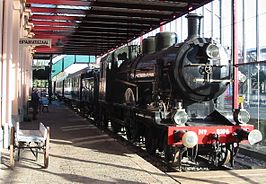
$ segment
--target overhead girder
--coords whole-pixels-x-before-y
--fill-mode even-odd
[[[92,15],[90,14],[85,17],[81,18],[83,17],[68,16],[48,15],[34,15],[30,17],[30,21],[40,21],[59,22],[70,22],[78,24],[79,23],[91,23],[95,22],[110,23],[110,22],[120,24],[118,23],[135,24],[146,24],[159,26],[160,25],[160,21],[165,21],[166,19],[153,18],[141,17],[118,16],[114,16],[110,15],[109,16],[105,15]]]
[[[75,34],[71,35],[69,38],[68,36],[68,40],[75,40],[86,39],[84,40],[89,39],[87,40],[95,39],[110,40],[121,40],[125,38],[125,36],[117,36],[119,35],[113,36],[109,36],[93,35],[88,35],[84,34],[86,35],[76,34],[78,35]]]
[[[60,27],[73,27],[77,26],[77,24],[73,22],[58,22],[54,21],[40,20],[42,21],[38,20],[40,21],[36,20],[33,20],[30,22],[37,26],[45,26]]]
[[[77,33],[80,35],[89,35],[94,36],[92,35],[99,36],[105,36],[103,37],[110,36],[125,36],[130,37],[128,36],[132,37],[137,36],[137,35],[130,33],[120,33],[106,32],[102,32],[86,31],[81,31]],[[70,34],[74,32],[66,31],[57,31],[57,32],[46,30],[48,31],[43,30],[45,31],[37,31],[36,30],[35,35],[54,35],[67,36],[65,37],[72,35]]]
[[[94,7],[86,13],[89,13],[87,14],[104,15],[121,16],[139,17],[153,18],[164,19],[168,19],[171,14],[171,12],[164,12],[152,11],[148,11],[145,13],[141,11],[133,10],[126,10],[128,9],[123,10],[119,10],[115,11],[110,8],[96,7]]]
[[[168,18],[168,16],[174,13],[170,11],[155,11],[143,10],[139,10],[131,9],[133,10],[127,9],[118,9],[106,7],[93,7],[89,10],[68,9],[62,8],[39,8],[32,7],[31,10],[32,12],[39,13],[41,16],[42,12],[44,14],[50,13],[52,15],[69,14],[71,15],[76,14],[80,15],[89,14],[104,15],[123,16],[127,16],[131,15],[133,17],[142,17],[161,18]],[[176,12],[175,10],[174,14]]]
[[[68,21],[82,21],[82,17],[72,16],[68,15],[70,16],[58,15],[53,14],[49,15],[43,15],[33,14],[30,18],[29,20],[31,21],[36,20],[44,20],[49,21],[47,20],[54,21],[65,21],[63,20]]]
[[[44,14],[44,15],[51,14],[51,15],[70,14],[74,15],[75,14],[82,15],[86,14],[86,12],[87,10],[72,9],[60,8],[52,8],[36,7],[31,7],[31,11],[35,13],[38,13],[39,15]]]
[[[83,18],[84,23],[85,22],[88,21],[92,22],[93,21],[113,22],[131,23],[137,23],[142,24],[140,23],[147,24],[155,24],[159,25],[161,20],[168,20],[166,19],[161,18],[163,17],[158,18],[152,17],[154,18],[148,17],[143,17],[127,16],[123,16],[105,15],[96,15],[90,14]]]
[[[96,45],[108,45],[108,46],[112,45],[113,42],[106,40],[106,42],[99,41],[101,42],[95,42],[98,40],[92,40],[90,41],[88,40],[83,42],[81,41],[76,41],[74,42],[78,44],[78,47],[85,45],[87,46]],[[69,47],[67,48],[74,46],[72,47],[76,47],[76,45],[72,46],[74,45],[70,43],[72,42],[66,42],[65,45]],[[121,41],[116,41],[116,43],[121,43]],[[123,40],[126,41],[128,40]]]

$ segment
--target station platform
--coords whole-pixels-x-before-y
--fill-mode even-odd
[[[136,154],[131,152],[126,148],[114,139],[110,137],[87,120],[74,113],[74,112],[58,102],[54,102],[49,107],[49,112],[38,112],[37,120],[26,122],[21,122],[21,126],[27,129],[36,128],[41,121],[45,126],[50,126],[51,130],[49,166],[46,170],[43,167],[43,155],[41,152],[37,162],[29,150],[23,150],[20,157],[20,160],[15,162],[15,166],[12,170],[9,166],[9,153],[6,149],[2,155],[2,160],[0,176],[0,183],[28,183],[38,183],[42,184],[47,183],[55,183],[59,184],[74,183],[130,183],[134,184],[141,183],[168,183],[166,184],[176,183],[176,181],[140,157]]]

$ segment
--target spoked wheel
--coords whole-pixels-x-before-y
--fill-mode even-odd
[[[108,126],[108,117],[104,112],[102,115],[102,126],[105,128],[109,127]]]
[[[15,127],[11,127],[10,142],[10,147],[9,145],[10,153],[10,167],[13,168],[15,164],[14,156],[15,142]]]
[[[127,139],[132,142],[136,141],[138,138],[138,127],[137,123],[134,118],[135,114],[132,112],[130,113],[127,114],[129,115],[125,118],[124,123],[125,121],[125,127]]]
[[[153,131],[149,130],[146,132],[145,139],[145,146],[148,153],[152,155],[155,155],[157,147],[157,138],[153,136],[152,132]]]
[[[165,157],[165,161],[169,164],[175,167],[180,165],[181,164],[180,149],[172,147],[173,146],[166,145],[164,151]]]
[[[124,103],[126,103],[126,105],[131,106],[135,106],[136,105],[135,96],[133,90],[130,88],[129,88],[125,91],[124,96]]]
[[[131,142],[133,141],[133,133],[130,125],[126,125],[126,127],[125,127],[127,139]],[[126,120],[125,119],[125,121],[126,121]]]
[[[229,149],[223,148],[226,150],[222,150],[218,155],[218,159],[217,157],[218,161],[218,166],[222,166],[227,164],[230,163],[231,157],[231,151]]]
[[[231,151],[228,146],[229,145],[223,144],[219,144],[213,151],[211,155],[210,154],[210,159],[209,161],[215,165],[215,166],[220,167],[229,163],[230,163],[231,159],[233,155],[231,152]]]
[[[108,117],[106,113],[105,108],[100,106],[99,108],[99,112],[97,114],[97,118],[94,120],[96,120],[96,124],[101,127],[106,128],[108,127]]]
[[[47,137],[45,142],[44,151],[44,168],[48,168],[49,162],[49,148],[50,144],[49,146],[50,142],[50,127],[47,127]]]
[[[121,130],[121,125],[115,122],[111,122],[111,127],[113,132],[116,133],[120,132]]]
[[[128,140],[132,142],[136,136],[135,123],[134,117],[135,115],[132,109],[127,109],[125,115],[124,124],[125,122],[126,135]],[[133,90],[131,88],[127,88],[127,89],[124,94],[124,103],[128,106],[134,107],[136,105],[135,96]]]
[[[232,169],[234,167],[235,163],[235,159],[234,159],[239,150],[239,143],[236,142],[230,145],[230,151],[231,155],[230,162]]]
[[[91,108],[93,109],[92,112],[92,117],[94,117],[94,119],[96,122],[99,121],[100,117],[99,108],[100,108],[98,104],[97,106],[96,104]]]
[[[181,167],[182,154],[181,149],[177,147],[173,147],[172,145],[168,145],[168,136],[165,136],[164,141],[164,150],[165,160],[166,162],[174,167],[178,167],[177,166]]]

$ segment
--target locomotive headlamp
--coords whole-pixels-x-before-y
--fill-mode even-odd
[[[198,144],[198,138],[197,134],[193,131],[189,131],[185,133],[182,138],[182,142],[184,146],[188,148],[192,148]]]
[[[262,133],[258,130],[253,130],[250,132],[247,130],[241,129],[239,129],[235,132],[237,132],[237,136],[240,141],[244,140],[248,140],[251,145],[253,145],[261,141],[262,139]]]
[[[188,116],[184,109],[178,109],[174,116],[174,120],[177,125],[182,125],[186,123],[188,119]]]
[[[251,145],[253,145],[261,141],[262,141],[262,133],[258,130],[253,130],[249,133],[248,138],[248,140]]]
[[[209,44],[206,49],[206,53],[209,58],[214,59],[218,59],[220,56],[219,47],[217,45],[213,44]]]
[[[178,125],[183,125],[187,122],[188,118],[188,116],[185,110],[184,108],[183,110],[182,103],[180,102],[178,102],[177,106],[177,110],[174,115],[173,118],[174,122]]]
[[[247,110],[243,109],[239,109],[235,111],[234,114],[234,120],[239,124],[244,124],[248,123],[250,119],[250,115]]]

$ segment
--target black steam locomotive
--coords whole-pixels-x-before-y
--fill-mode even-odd
[[[194,160],[197,155],[208,155],[209,161],[218,166],[229,163],[233,164],[235,154],[241,141],[246,140],[253,144],[261,140],[261,135],[252,125],[248,125],[249,115],[247,111],[242,108],[233,112],[219,111],[218,107],[220,102],[219,97],[223,94],[231,80],[231,67],[225,49],[210,38],[200,38],[200,21],[202,17],[195,14],[188,14],[188,37],[183,43],[177,43],[177,34],[168,32],[159,33],[154,37],[149,37],[143,40],[142,53],[139,52],[139,46],[127,46],[119,49],[104,57],[101,61],[101,67],[97,81],[99,81],[98,101],[94,104],[97,109],[94,115],[96,120],[100,121],[105,126],[111,125],[114,132],[125,130],[128,139],[134,142],[144,141],[146,149],[150,154],[154,154],[158,151],[163,152],[167,162],[180,165],[184,156]]]

